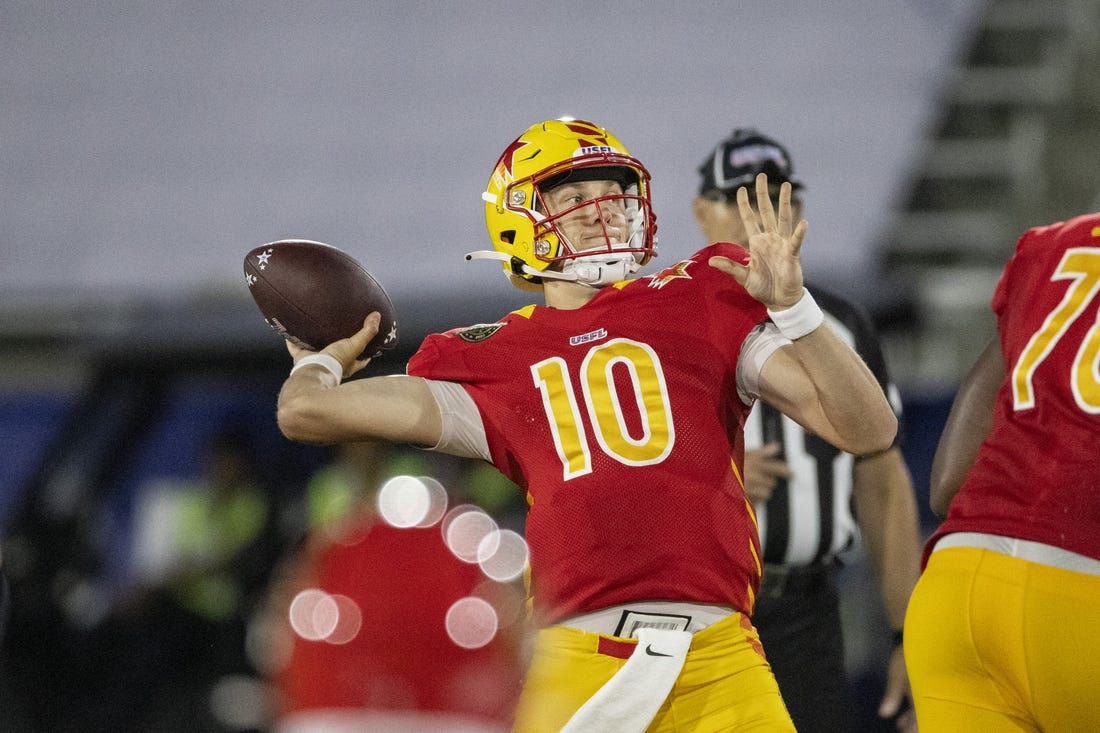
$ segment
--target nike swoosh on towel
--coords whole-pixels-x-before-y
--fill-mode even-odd
[[[647,645],[645,651],[647,655],[651,656],[666,657],[670,657],[674,655],[668,654],[657,652],[653,650],[651,645]]]

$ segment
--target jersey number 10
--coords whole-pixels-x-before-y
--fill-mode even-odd
[[[553,357],[530,366],[535,385],[541,392],[545,409],[566,480],[590,473],[592,469],[591,448],[582,417],[582,409],[586,411],[598,446],[605,454],[626,465],[636,466],[655,464],[664,460],[672,449],[675,434],[665,379],[657,353],[647,344],[627,339],[615,339],[590,348],[581,363],[578,376],[582,391],[579,400],[570,378],[568,363],[559,357]],[[630,435],[623,407],[632,403],[641,419],[641,433]],[[622,390],[612,374],[617,367],[625,370],[631,388]]]

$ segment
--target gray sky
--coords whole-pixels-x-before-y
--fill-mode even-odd
[[[848,0],[749,2],[393,2],[291,3],[241,0],[234,2],[3,2],[0,10],[0,300],[9,306],[29,299],[91,297],[111,291],[162,295],[244,291],[241,258],[255,245],[290,236],[326,241],[354,254],[398,298],[486,292],[507,287],[497,264],[463,262],[464,252],[487,247],[479,196],[499,152],[531,123],[564,114],[590,119],[610,128],[651,170],[660,235],[660,265],[675,261],[703,245],[689,214],[698,165],[712,146],[735,126],[753,125],[787,143],[807,190],[805,261],[813,279],[850,289],[873,262],[875,243],[920,156],[945,75],[978,10],[981,0]]]

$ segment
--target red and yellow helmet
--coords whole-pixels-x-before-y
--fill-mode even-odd
[[[586,259],[628,255],[631,271],[648,262],[656,253],[656,220],[651,204],[649,172],[608,130],[590,122],[565,118],[541,122],[529,128],[507,147],[496,163],[484,194],[486,223],[492,244],[508,273],[532,282],[540,282],[540,275],[552,265],[582,257]],[[606,248],[577,252],[558,228],[557,221],[564,213],[548,217],[541,193],[564,182],[595,179],[619,180],[624,192],[593,200],[622,199],[628,213],[628,236],[625,242],[607,241]]]

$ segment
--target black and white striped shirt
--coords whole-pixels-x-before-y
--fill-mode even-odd
[[[792,474],[790,480],[780,480],[769,501],[755,504],[759,525],[764,562],[768,564],[800,566],[829,558],[851,546],[858,531],[852,511],[853,455],[842,452],[816,435],[808,434],[799,425],[758,399],[747,420],[745,430],[745,449],[757,448],[770,442],[781,445],[780,457],[788,464]],[[896,386],[890,381],[876,332],[866,311],[835,295],[810,286],[810,290],[825,314],[827,322],[837,335],[859,353],[879,381],[900,419],[901,407]]]

